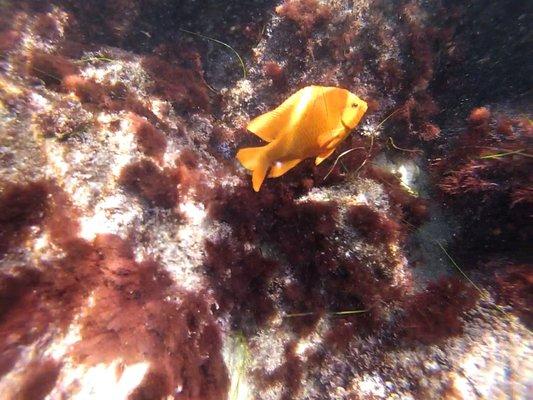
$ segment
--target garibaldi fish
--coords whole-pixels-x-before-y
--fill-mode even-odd
[[[332,154],[336,148],[358,124],[367,110],[367,103],[354,94],[342,88],[317,86],[308,86],[297,91],[275,109],[257,117],[248,124],[247,129],[269,143],[263,147],[244,148],[239,150],[236,157],[245,168],[252,171],[252,181],[254,190],[258,192],[266,176],[273,178],[281,176],[294,167],[304,159],[315,156],[316,166]]]

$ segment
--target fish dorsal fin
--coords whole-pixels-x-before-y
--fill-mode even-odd
[[[247,129],[248,130],[267,142],[271,142],[279,135],[280,129],[282,119],[276,109],[259,116],[254,119],[248,124]]]
[[[275,109],[259,116],[255,118],[247,125],[247,129],[265,141],[270,142],[276,139],[283,129],[287,127],[290,121],[292,112],[303,94],[301,89],[292,95],[279,106]]]

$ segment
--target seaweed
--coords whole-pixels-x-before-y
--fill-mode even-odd
[[[225,240],[220,242],[207,241],[205,244],[207,256],[205,267],[216,291],[221,313],[229,313],[232,318],[232,325],[236,328],[249,330],[254,325],[262,326],[274,314],[274,304],[268,293],[270,281],[279,268],[279,264],[262,256],[258,251],[247,251],[244,244],[234,241]]]
[[[386,243],[393,243],[398,241],[401,230],[400,225],[395,221],[390,219],[366,205],[354,205],[348,210],[347,219],[350,224],[357,229],[358,232],[371,242]]]
[[[512,309],[523,321],[530,330],[533,326],[533,278],[531,265],[525,264],[521,264],[512,262],[502,265],[497,264],[494,276],[496,291],[498,301],[511,305]]]
[[[203,79],[201,70],[198,63],[194,70],[185,68],[171,63],[158,56],[151,56],[145,58],[142,63],[144,69],[146,70],[153,82],[151,90],[153,94],[171,102],[180,110],[209,110],[210,101],[207,92],[207,87]]]
[[[80,100],[83,104],[91,104],[101,106],[109,101],[108,92],[104,86],[90,79],[86,79],[78,75],[72,74],[64,77],[62,81],[62,87],[65,92],[73,92]]]
[[[98,235],[92,244],[100,256],[99,267],[102,280],[93,292],[95,303],[81,321],[81,341],[76,344],[73,351],[75,359],[88,365],[111,361],[119,355],[128,364],[148,359],[153,362],[143,381],[134,391],[133,398],[142,398],[150,393],[162,397],[175,393],[175,387],[181,387],[181,393],[185,396],[213,399],[223,398],[227,392],[228,386],[227,372],[222,359],[220,331],[212,315],[204,294],[195,294],[182,291],[176,287],[168,273],[157,263],[149,259],[137,264],[134,259],[131,244],[114,235]],[[132,330],[131,326],[138,326],[137,330]],[[177,301],[170,300],[177,297]]]
[[[165,208],[171,208],[175,206],[178,200],[177,182],[171,171],[161,169],[150,160],[145,159],[126,165],[122,170],[119,177],[118,182],[128,190],[138,195],[152,204]]]
[[[528,131],[531,124],[518,117],[511,117],[492,112],[487,107],[479,107],[472,110],[468,116],[466,128],[456,140],[455,146],[441,157],[432,163],[432,175],[443,199],[447,202],[449,208],[454,210],[457,216],[466,221],[462,235],[461,252],[472,252],[477,248],[489,248],[493,251],[501,251],[512,250],[519,253],[526,247],[527,238],[530,234],[528,207],[528,194],[532,183],[528,171],[533,167],[529,149]],[[505,128],[502,132],[501,121],[505,121]]]
[[[0,51],[4,53],[14,49],[15,46],[19,43],[20,39],[20,33],[13,29],[5,29],[0,32]],[[3,59],[3,54],[2,57]]]
[[[42,222],[48,207],[48,197],[50,190],[48,182],[44,181],[37,181],[24,184],[14,183],[6,183],[0,196],[0,257],[12,246],[22,243],[29,233],[30,227],[38,225]]]
[[[151,124],[151,123],[142,119],[133,114],[131,118],[133,122],[135,135],[139,149],[147,156],[151,157],[160,162],[162,161],[167,145],[167,141],[165,135]]]
[[[68,352],[78,362],[91,365],[110,361],[120,357],[126,364],[150,359],[150,368],[141,384],[136,389],[132,397],[139,398],[152,394],[164,397],[174,393],[176,387],[181,387],[183,395],[211,399],[220,399],[227,393],[228,383],[227,372],[222,359],[220,333],[205,295],[188,293],[176,287],[166,271],[153,260],[135,262],[132,243],[115,235],[99,235],[91,242],[80,239],[77,235],[78,222],[66,196],[59,188],[53,186],[50,205],[42,222],[52,241],[62,249],[64,255],[52,260],[37,260],[37,265],[25,265],[0,274],[0,355],[5,362],[4,374],[17,361],[22,347],[41,339],[53,326],[55,332],[65,332],[77,314],[81,337]],[[51,390],[62,366],[42,359],[34,361],[22,377],[19,391],[23,397],[41,398]],[[90,293],[93,300],[90,306],[85,303]],[[131,331],[132,325],[140,328]]]
[[[34,399],[36,400],[45,399],[48,394],[53,388],[60,374],[61,364],[52,359],[44,359],[29,363],[26,369],[27,372],[24,374],[20,383],[16,394],[14,394],[14,398],[27,399]]]
[[[429,344],[440,343],[443,339],[453,336],[460,335],[463,331],[464,318],[467,312],[476,304],[479,294],[475,289],[457,278],[442,278],[438,281],[430,284],[421,292],[409,298],[406,302],[404,307],[405,311],[398,326],[397,331],[401,338],[408,344],[420,343]]]
[[[321,4],[316,0],[285,0],[282,4],[276,7],[276,13],[295,23],[299,29],[299,33],[305,36],[311,34],[314,27],[320,23],[324,23],[331,18],[330,9],[325,5]]]
[[[62,82],[64,78],[78,73],[78,67],[70,60],[64,56],[49,54],[43,52],[35,51],[31,56],[28,65],[28,73],[33,76],[38,78],[43,81],[46,86],[54,88],[59,86]]]
[[[290,341],[285,345],[284,354],[284,360],[283,364],[270,373],[259,377],[267,387],[277,384],[282,384],[283,390],[281,397],[282,400],[288,400],[296,398],[300,394],[302,386],[302,378],[304,374],[305,365],[296,353],[296,347],[297,343],[294,341]]]
[[[276,88],[281,89],[285,88],[288,83],[287,80],[287,76],[286,72],[282,66],[278,63],[274,61],[266,61],[263,66],[263,73],[271,80],[273,84]]]

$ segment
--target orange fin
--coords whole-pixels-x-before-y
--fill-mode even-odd
[[[333,147],[335,148],[329,149],[327,150],[317,156],[315,160],[315,165],[318,165],[331,155],[335,150],[337,148]]]
[[[245,148],[241,149],[237,152],[236,157],[243,167],[249,170],[254,170],[257,166],[261,154],[263,150],[263,147],[255,147],[251,148]]]
[[[258,192],[266,176],[270,166],[265,156],[265,146],[261,147],[245,148],[238,151],[236,157],[245,168],[252,171],[252,181],[254,190]]]
[[[300,159],[294,159],[296,160],[292,160],[281,162],[276,162],[272,167],[269,174],[269,177],[274,178],[278,177],[284,174],[288,171],[293,168],[303,160]]]
[[[269,165],[265,163],[261,163],[257,168],[253,170],[252,179],[253,188],[255,192],[259,191],[262,184],[267,175],[269,167]]]
[[[290,125],[290,121],[295,108],[298,104],[304,92],[303,88],[292,95],[279,106],[273,110],[255,118],[247,125],[247,129],[265,141],[270,142],[276,139],[284,128]]]
[[[346,135],[348,131],[343,127],[339,127],[341,128],[336,128],[332,130],[325,132],[319,136],[318,141],[319,146],[323,148],[327,148],[329,149],[336,146],[339,142],[338,139]]]
[[[274,140],[278,135],[279,131],[282,126],[280,122],[281,119],[278,110],[273,110],[257,117],[250,122],[247,127],[248,130],[265,141],[270,142]]]

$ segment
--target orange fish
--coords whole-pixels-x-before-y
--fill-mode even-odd
[[[332,154],[341,141],[347,137],[351,130],[357,126],[367,109],[367,103],[347,90],[335,87],[309,86],[296,92],[275,109],[254,119],[248,124],[247,129],[269,143],[263,147],[244,148],[239,150],[236,157],[245,168],[252,171],[252,179],[254,191],[258,192],[266,176],[273,178],[281,176],[294,167],[304,159],[311,157],[315,157],[316,166]]]

